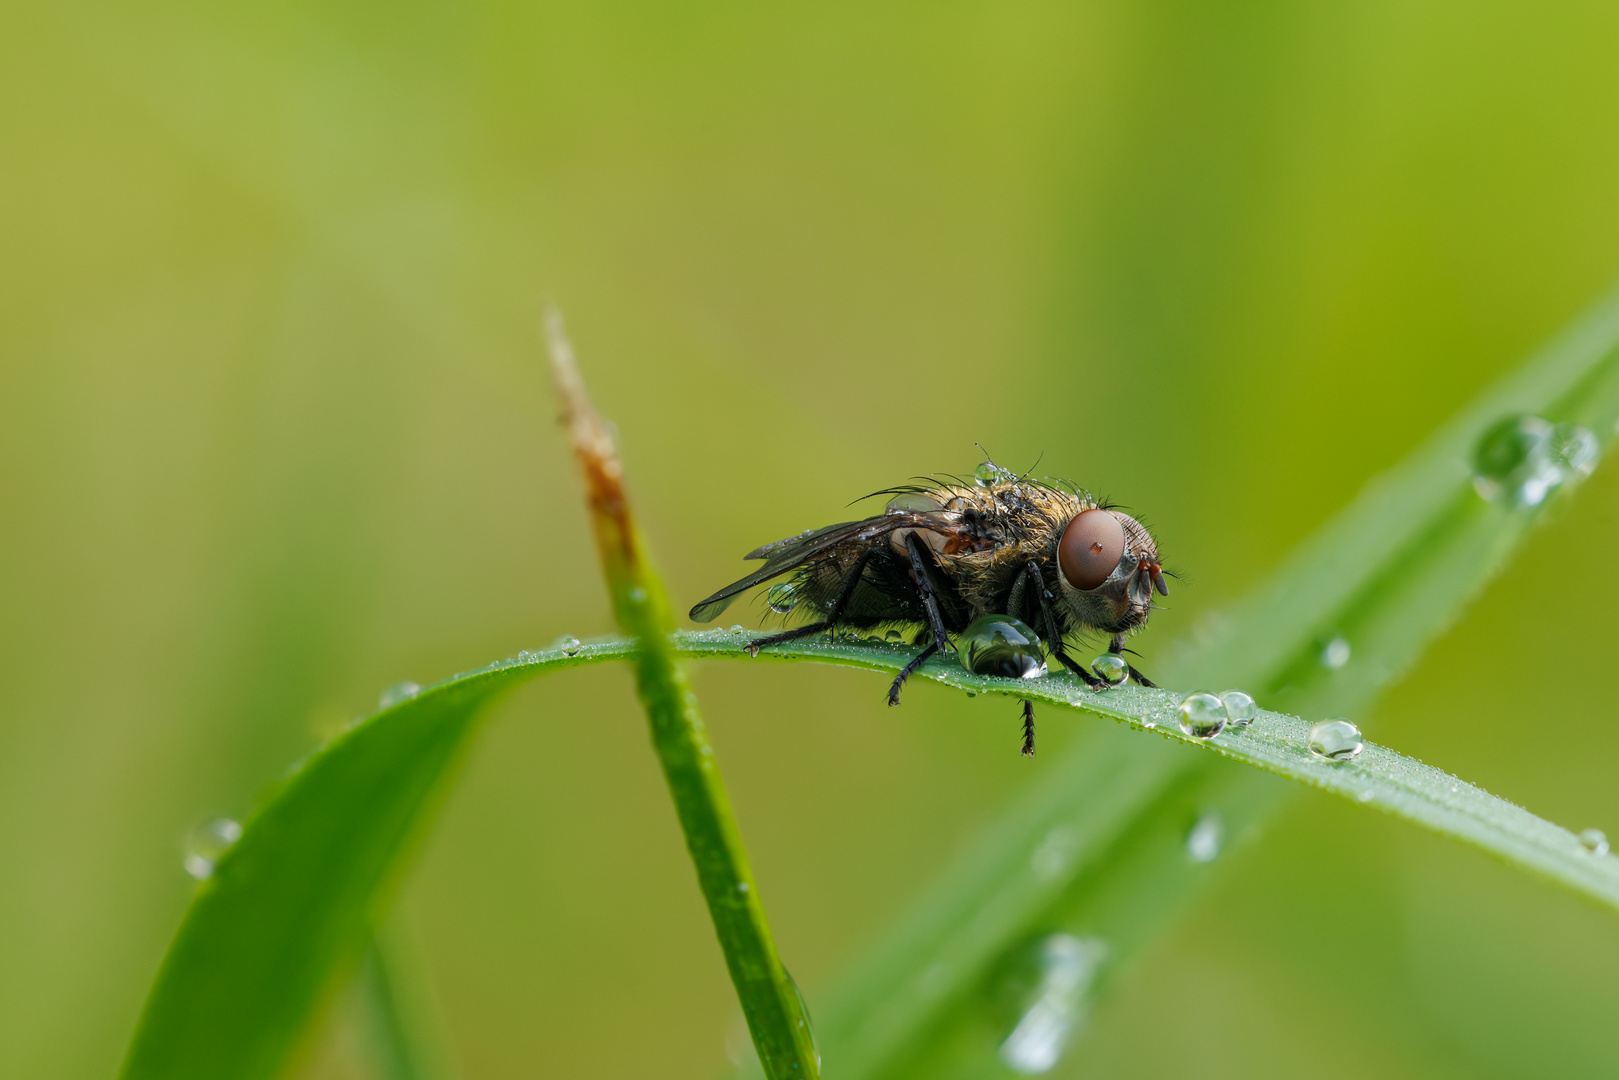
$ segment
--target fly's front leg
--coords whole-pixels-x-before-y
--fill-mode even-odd
[[[1094,675],[1067,654],[1053,611],[1054,599],[1046,588],[1041,570],[1037,562],[1031,560],[1026,564],[1024,575],[1033,580],[1046,626],[1047,637],[1052,653],[1064,667],[1076,675],[1091,688],[1100,690],[1106,686],[1105,682]],[[1032,754],[1032,706],[1029,727],[1031,739],[1027,753]]]
[[[1023,715],[1023,736],[1022,755],[1031,757],[1035,756],[1035,739],[1034,716],[1032,702],[1026,699],[1022,701]]]
[[[1126,665],[1130,675],[1140,686],[1151,688],[1157,688],[1157,684],[1153,682],[1127,661]],[[1125,639],[1123,635],[1114,635],[1110,642],[1109,652],[1123,657]]]

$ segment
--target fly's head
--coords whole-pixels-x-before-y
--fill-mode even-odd
[[[1064,600],[1083,624],[1105,629],[1138,624],[1145,620],[1154,590],[1167,597],[1168,591],[1154,539],[1135,518],[1114,510],[1098,508],[1083,511],[1069,521],[1059,539],[1056,552]]]

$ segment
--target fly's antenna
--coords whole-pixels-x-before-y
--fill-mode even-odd
[[[973,444],[982,452],[983,452],[986,458],[991,465],[995,465],[993,455],[984,447],[982,443],[976,442]]]
[[[1028,470],[1021,475],[1018,479],[1020,483],[1028,479],[1033,473],[1038,466],[1044,455],[1043,449],[1035,461]]]

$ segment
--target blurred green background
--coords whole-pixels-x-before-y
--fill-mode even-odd
[[[109,1077],[193,886],[179,865],[187,828],[210,814],[244,815],[291,762],[401,679],[426,681],[610,624],[538,342],[541,297],[561,304],[601,408],[617,421],[641,516],[681,607],[739,574],[749,547],[845,515],[848,500],[922,472],[971,470],[980,440],[1004,463],[1068,476],[1141,511],[1182,581],[1140,644],[1144,663],[1245,587],[1470,396],[1562,325],[1619,275],[1619,9],[1600,3],[907,4],[194,3],[13,0],[0,7],[0,867],[0,1074],[50,1078]],[[1619,919],[1398,822],[1305,791],[1265,836],[1233,853],[1195,913],[1118,979],[1059,1075],[1158,1077],[1426,1077],[1613,1076]],[[739,1015],[624,671],[573,671],[530,687],[498,709],[405,888],[399,927],[422,958],[455,1072],[467,1080],[548,1075],[710,1077],[726,1067]],[[723,663],[695,675],[783,953],[812,1002],[1005,799],[1099,721],[1048,714],[1040,759],[1018,757],[1016,709],[918,684],[890,711],[880,678],[831,668]],[[1604,468],[1364,726],[1375,737],[1568,826],[1619,829],[1613,668],[1619,475]],[[341,1007],[308,1054],[308,1076],[369,1076],[355,1028]]]

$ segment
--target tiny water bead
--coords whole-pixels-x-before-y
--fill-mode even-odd
[[[790,971],[783,966],[783,971],[794,992],[798,1014],[795,1020],[797,1028],[805,1032],[809,1039],[817,1070],[821,1069],[822,1057],[807,1003],[802,992]]]
[[[746,632],[744,628],[741,624],[733,624],[729,629],[729,633],[733,635],[740,635]]]
[[[1584,478],[1592,473],[1600,454],[1600,446],[1594,434],[1586,428],[1567,423],[1554,426],[1549,449],[1553,461],[1574,478]]]
[[[1593,828],[1585,830],[1578,834],[1578,838],[1583,848],[1592,855],[1601,856],[1609,853],[1609,844],[1608,839],[1603,831]]]
[[[1218,855],[1223,845],[1224,833],[1223,818],[1216,812],[1211,810],[1204,813],[1194,822],[1186,837],[1185,847],[1188,857],[1194,862],[1202,864],[1212,862]]]
[[[766,603],[772,611],[778,614],[787,614],[794,610],[800,600],[798,587],[789,582],[780,582],[770,588],[766,595]]]
[[[1313,755],[1332,761],[1345,762],[1354,760],[1363,750],[1360,729],[1346,719],[1335,718],[1321,721],[1311,727],[1308,738],[1308,748]]]
[[[1094,658],[1090,665],[1092,672],[1110,687],[1116,687],[1126,682],[1129,676],[1129,666],[1122,656],[1114,653],[1103,653]]]
[[[413,698],[421,692],[421,685],[408,681],[402,681],[386,688],[379,694],[378,707],[385,709]]]
[[[1228,716],[1228,726],[1238,728],[1248,727],[1258,715],[1258,707],[1252,696],[1241,690],[1227,690],[1218,695],[1226,708]]]
[[[556,639],[551,646],[552,650],[561,651],[568,655],[575,655],[581,647],[581,641],[576,637],[565,634]]]
[[[998,1050],[999,1059],[1009,1068],[1022,1075],[1038,1075],[1054,1068],[1086,1018],[1090,1006],[1089,993],[1108,950],[1102,941],[1056,932],[1023,948],[1001,981],[998,996],[1016,1020]]]
[[[237,822],[228,818],[214,818],[203,822],[193,829],[187,838],[183,860],[184,869],[193,879],[204,880],[211,876],[219,860],[230,847],[240,839],[243,827]]]
[[[1538,506],[1551,490],[1564,483],[1581,479],[1593,471],[1599,455],[1599,443],[1588,429],[1569,423],[1552,424],[1540,417],[1522,414],[1505,417],[1484,431],[1475,446],[1471,462],[1475,489],[1482,497],[1492,500],[1504,498],[1518,508]]]
[[[1322,665],[1330,670],[1338,670],[1347,664],[1351,656],[1352,650],[1349,642],[1341,636],[1335,636],[1324,643],[1321,650],[1320,659]]]
[[[1196,738],[1212,738],[1222,731],[1229,719],[1224,702],[1213,693],[1199,692],[1187,696],[1180,704],[1177,711],[1177,721],[1182,732]]]
[[[901,643],[904,639],[904,635],[898,630],[891,629],[887,631],[884,636],[884,640],[888,643]]]
[[[534,659],[538,654],[533,650],[523,649],[518,652],[516,658],[519,662],[526,662]]]
[[[1004,615],[986,615],[977,619],[968,626],[959,639],[958,652],[965,667],[976,674],[1016,678],[1034,678],[1046,675],[1046,662],[1041,644],[1032,629],[1017,619]]]

